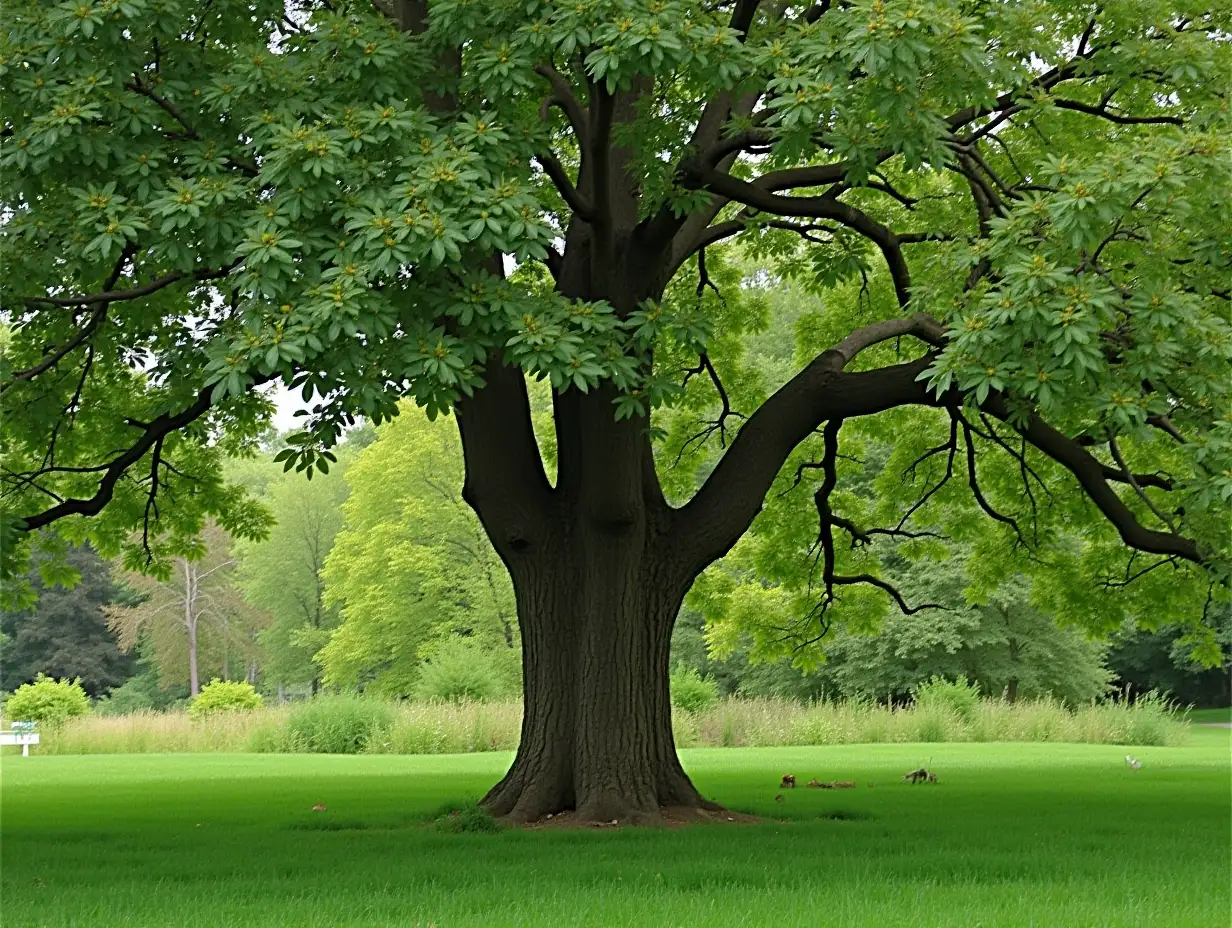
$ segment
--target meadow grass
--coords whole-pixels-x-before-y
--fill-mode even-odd
[[[431,824],[443,805],[474,802],[500,775],[511,756],[499,753],[436,756],[178,755],[6,757],[0,764],[0,877],[6,926],[162,926],[259,928],[263,926],[714,926],[856,926],[1202,926],[1226,925],[1229,911],[1229,731],[1200,728],[1184,748],[1136,748],[1142,769],[1130,770],[1116,746],[1057,744],[898,744],[685,751],[682,759],[702,791],[730,807],[765,817],[760,825],[704,825],[672,830],[519,830],[450,834]],[[860,786],[845,791],[795,790],[774,801],[780,775],[791,772],[799,778],[852,779]],[[939,784],[910,786],[899,777],[921,763],[937,769]]]
[[[193,720],[184,711],[139,713],[123,716],[89,715],[43,733],[39,753],[49,754],[221,752],[300,753],[443,754],[514,750],[517,744],[522,710],[519,702],[413,704],[336,696],[299,704],[248,712],[220,713]],[[809,704],[773,699],[727,699],[702,712],[674,712],[676,743],[682,747],[753,747],[932,742],[1018,742],[1033,741],[1166,746],[1182,745],[1188,728],[1181,715],[1161,700],[1111,701],[1070,709],[1050,699],[1012,703],[994,699],[980,700],[966,716],[941,705],[892,709],[867,702],[824,702]]]

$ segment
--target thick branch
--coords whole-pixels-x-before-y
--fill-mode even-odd
[[[507,561],[534,543],[538,534],[548,530],[545,514],[550,501],[551,491],[535,438],[524,376],[521,370],[504,364],[499,355],[490,356],[484,373],[486,385],[458,403],[456,413],[465,463],[465,479],[462,496],[477,514],[501,557]]]
[[[817,358],[772,396],[746,422],[698,493],[677,513],[683,552],[700,569],[725,553],[745,531],[760,508],[783,463],[794,448],[823,421],[867,415],[906,404],[937,405],[918,377],[930,366],[931,357],[866,373],[843,373],[843,355],[829,350]]]
[[[827,350],[826,355],[835,355],[839,370],[850,363],[858,353],[876,344],[905,335],[912,335],[935,347],[941,347],[944,343],[945,328],[935,319],[926,313],[917,313],[909,318],[888,320],[863,327],[853,332],[836,345]]]
[[[90,516],[98,514],[112,499],[116,485],[129,469],[138,462],[153,448],[160,445],[166,436],[188,425],[206,414],[213,405],[213,386],[203,389],[191,405],[175,413],[165,413],[157,417],[146,426],[140,438],[123,453],[107,464],[94,496],[84,499],[69,499],[40,513],[25,517],[23,526],[26,531],[35,531],[60,519],[75,515]]]
[[[779,215],[833,220],[864,236],[880,249],[887,263],[900,305],[906,308],[910,295],[910,274],[900,249],[901,242],[892,230],[876,221],[861,211],[830,196],[808,197],[791,197],[776,195],[725,173],[695,165],[685,168],[686,182],[693,186],[705,189],[763,212]]]
[[[552,89],[552,96],[546,101],[548,105],[560,108],[569,122],[584,157],[586,157],[589,137],[588,119],[568,80],[552,66],[547,64],[538,64],[534,70],[550,82]]]
[[[591,204],[584,199],[569,178],[563,167],[555,156],[549,152],[542,152],[535,155],[536,160],[551,180],[559,193],[571,210],[581,219],[588,222],[594,220],[594,210]]]
[[[1105,466],[1077,442],[1033,416],[1021,430],[1025,438],[1038,449],[1068,469],[1075,477],[1089,498],[1116,529],[1122,540],[1129,546],[1141,551],[1179,558],[1200,564],[1206,561],[1197,543],[1180,535],[1152,530],[1143,526],[1105,479]],[[990,414],[1008,423],[1012,419],[1007,405],[1000,396],[991,396],[983,406]]]

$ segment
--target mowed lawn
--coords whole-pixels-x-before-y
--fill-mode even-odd
[[[765,816],[761,825],[697,826],[677,830],[524,831],[448,834],[430,823],[443,804],[476,800],[500,774],[509,756],[358,756],[167,755],[4,757],[0,828],[4,926],[439,926],[878,926],[1085,926],[1226,926],[1228,922],[1232,777],[1227,729],[1195,729],[1186,748],[1130,748],[1143,767],[1128,769],[1124,748],[1062,744],[862,745],[818,748],[712,749],[685,752],[685,764],[705,792],[731,807]],[[858,781],[857,790],[796,790],[774,802],[782,774]],[[898,779],[905,770],[927,762],[940,774],[937,786],[909,786]]]

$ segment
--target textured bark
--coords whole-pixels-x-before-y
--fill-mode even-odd
[[[672,736],[668,677],[672,628],[683,597],[697,572],[673,551],[678,527],[674,512],[665,503],[654,472],[645,420],[615,421],[610,390],[556,395],[557,481],[550,485],[534,440],[522,373],[494,364],[488,370],[489,387],[460,404],[458,418],[467,465],[464,499],[474,508],[513,580],[523,649],[524,717],[518,754],[506,777],[486,796],[485,805],[496,814],[524,822],[573,811],[577,821],[654,823],[664,806],[706,807],[679,764]]]
[[[524,567],[515,583],[523,642],[525,711],[518,754],[509,772],[483,801],[492,812],[522,823],[573,810],[579,822],[655,823],[663,807],[716,808],[702,799],[679,764],[672,734],[669,689],[670,636],[684,590],[681,571],[621,536],[569,533],[578,544],[571,552]]]

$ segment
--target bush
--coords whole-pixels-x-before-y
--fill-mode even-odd
[[[916,708],[930,713],[938,711],[952,714],[965,724],[969,724],[974,718],[980,706],[980,693],[978,684],[969,682],[964,675],[954,681],[950,681],[936,675],[927,681],[914,687],[912,694]]]
[[[194,719],[216,712],[239,711],[262,708],[262,699],[251,684],[244,681],[223,681],[214,679],[201,688],[199,693],[188,705],[188,714]]]
[[[5,711],[7,718],[16,721],[36,722],[53,727],[60,725],[69,719],[87,714],[89,710],[89,700],[78,679],[71,681],[67,679],[59,680],[47,677],[40,673],[34,682],[23,684],[6,700]]]
[[[178,686],[167,689],[160,688],[158,674],[147,672],[136,675],[110,691],[106,696],[96,701],[95,711],[102,716],[121,716],[140,711],[161,710],[172,708],[181,708],[187,705],[187,688]]]
[[[129,715],[141,711],[150,711],[156,708],[156,701],[145,686],[134,678],[113,689],[105,696],[96,701],[95,709],[100,715],[108,717]]]
[[[671,674],[670,683],[671,702],[674,707],[691,712],[702,712],[717,704],[719,697],[717,685],[714,680],[702,677],[696,669],[680,663]]]
[[[493,700],[508,694],[502,667],[497,666],[501,655],[484,651],[460,639],[445,643],[436,655],[422,665],[415,695],[422,701],[477,702]]]
[[[387,703],[355,696],[320,696],[295,706],[290,712],[281,743],[267,742],[261,745],[262,750],[276,749],[281,752],[302,753],[356,754],[365,752],[385,740],[394,723],[394,710]]]

